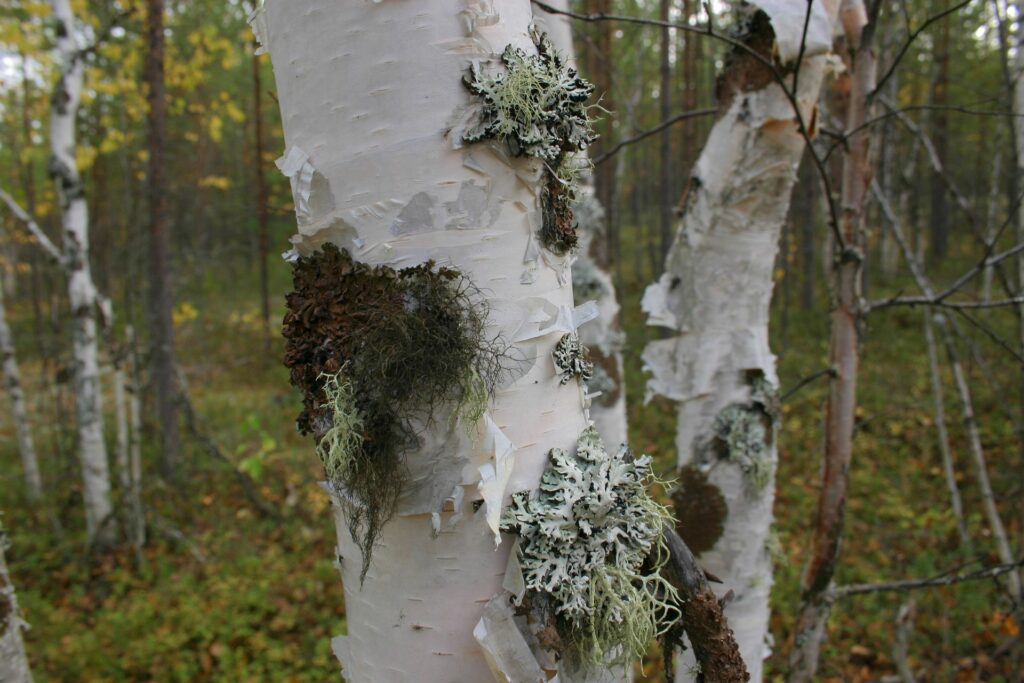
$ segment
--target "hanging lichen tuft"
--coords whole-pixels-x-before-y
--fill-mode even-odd
[[[560,384],[564,385],[575,379],[586,383],[592,378],[595,364],[588,359],[588,348],[582,344],[576,333],[566,333],[558,342],[553,352],[553,357],[556,368],[560,376]]]
[[[350,534],[363,553],[362,578],[368,569],[375,540],[393,513],[405,480],[404,455],[420,447],[414,424],[429,423],[443,406],[456,419],[473,422],[483,415],[488,398],[505,369],[505,345],[486,334],[487,310],[477,289],[463,274],[450,268],[435,268],[432,262],[400,270],[354,262],[348,252],[329,244],[319,252],[297,260],[293,268],[294,291],[287,296],[288,311],[284,320],[285,364],[290,370],[291,383],[302,391],[304,408],[296,423],[301,434],[313,434],[329,485],[343,506]]]
[[[579,437],[575,455],[558,448],[549,452],[550,461],[535,497],[526,492],[517,493],[503,518],[502,529],[519,535],[519,556],[529,606],[545,623],[554,625],[563,653],[573,665],[584,670],[629,662],[641,656],[651,640],[679,621],[678,594],[658,573],[668,558],[662,542],[662,525],[672,519],[668,511],[648,494],[647,485],[654,481],[648,456],[635,458],[626,446],[609,454],[595,428],[589,427]]]
[[[480,98],[481,110],[477,124],[462,137],[468,144],[489,139],[505,142],[513,157],[528,156],[544,160],[546,169],[541,189],[542,225],[539,235],[542,244],[555,254],[563,255],[576,247],[577,238],[572,206],[576,192],[576,177],[580,169],[575,154],[583,150],[596,139],[587,103],[595,87],[577,75],[576,70],[566,66],[564,58],[556,51],[545,34],[532,32],[538,55],[531,55],[512,45],[507,46],[500,57],[507,71],[493,74],[485,73],[478,63],[474,63],[464,81],[469,91]]]
[[[778,416],[776,390],[760,371],[755,371],[748,379],[751,397],[749,402],[731,404],[722,409],[716,417],[711,428],[711,437],[704,446],[704,463],[715,457],[735,463],[742,469],[751,488],[757,492],[763,491],[771,480],[774,464],[771,457],[771,450]]]

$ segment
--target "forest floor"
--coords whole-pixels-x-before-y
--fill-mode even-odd
[[[300,402],[279,362],[283,342],[276,337],[269,359],[262,350],[257,281],[251,272],[224,270],[182,278],[176,311],[179,356],[203,427],[235,465],[253,476],[259,491],[283,515],[280,521],[262,518],[241,492],[229,468],[212,458],[184,431],[186,469],[176,483],[157,478],[153,435],[147,434],[144,453],[150,540],[138,567],[130,547],[102,557],[84,552],[78,468],[73,456],[72,405],[68,385],[45,382],[28,305],[14,306],[11,312],[47,487],[47,508],[34,510],[23,500],[13,431],[4,408],[0,431],[0,505],[12,542],[7,557],[27,622],[27,646],[38,681],[319,681],[336,679],[337,669],[328,640],[344,630],[343,590],[334,566],[334,528],[312,445],[294,432]],[[960,548],[938,456],[920,310],[895,309],[873,316],[866,336],[847,528],[837,579],[841,584],[933,576],[961,566],[996,563],[952,392],[948,392],[947,411],[969,525],[978,549],[971,554]],[[819,482],[822,416],[827,384],[818,380],[783,403],[776,511],[778,538],[772,629],[776,644],[767,679],[779,681],[798,604],[800,571],[808,555],[811,523]],[[1000,600],[1001,586],[991,581],[917,592],[910,661],[920,680],[1009,680],[1009,663],[994,653],[1020,630]],[[820,680],[878,681],[895,673],[892,657],[894,619],[907,594],[879,593],[843,599],[834,609]],[[638,304],[650,272],[637,277],[634,269],[624,275],[627,374],[632,446],[655,457],[661,471],[670,475],[675,458],[673,405],[657,399],[644,407],[640,356],[645,340],[658,332],[644,328]],[[978,416],[995,486],[1003,502],[1020,493],[1020,467],[1009,411],[1020,408],[1010,361],[989,345],[983,351],[1012,395],[984,383],[973,362]],[[783,392],[827,365],[827,303],[821,287],[812,310],[801,309],[794,285],[785,317],[779,289],[772,324]],[[272,274],[275,331],[289,284],[287,267],[274,259]],[[1019,540],[1021,521],[1007,505],[1004,516]],[[647,680],[660,680],[657,656],[646,665]],[[626,253],[622,261],[632,264],[638,255]]]

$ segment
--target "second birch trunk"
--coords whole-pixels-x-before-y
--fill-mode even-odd
[[[772,570],[769,550],[776,461],[776,366],[768,341],[769,309],[778,244],[805,143],[800,123],[812,121],[828,58],[836,3],[814,2],[803,52],[801,48],[804,15],[771,14],[780,5],[765,2],[766,14],[751,7],[742,41],[768,59],[777,54],[789,67],[802,55],[795,97],[800,116],[769,68],[737,49],[718,78],[720,112],[692,175],[684,212],[661,279],[645,292],[643,304],[650,325],[672,328],[679,336],[651,342],[644,351],[645,368],[654,374],[648,381],[648,396],[659,394],[679,402],[677,442],[681,485],[676,495],[681,534],[709,571],[723,579],[723,589],[735,593],[726,610],[753,682],[762,679],[762,662],[768,651],[768,620]],[[677,680],[690,680],[693,671],[688,659],[679,666]],[[787,89],[794,86],[792,77],[785,78]]]

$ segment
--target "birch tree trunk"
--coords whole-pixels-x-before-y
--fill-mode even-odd
[[[142,475],[141,452],[142,426],[142,393],[137,344],[133,325],[127,325],[125,335],[129,365],[127,375],[128,387],[128,429],[129,439],[128,448],[129,496],[131,527],[128,531],[129,538],[133,545],[138,559],[142,558],[141,550],[146,541],[146,522],[142,496]]]
[[[80,52],[75,43],[75,20],[69,0],[52,0],[56,29],[57,60],[60,72],[51,101],[51,149],[50,172],[56,182],[63,227],[63,259],[68,279],[69,299],[74,320],[73,336],[74,381],[79,453],[83,475],[83,496],[85,505],[87,533],[90,542],[102,546],[113,544],[116,534],[116,525],[113,521],[107,451],[104,439],[102,401],[99,377],[96,320],[98,299],[89,264],[89,220],[84,188],[76,164],[76,117],[82,91],[84,66]]]
[[[646,369],[652,373],[647,386],[648,397],[658,393],[679,402],[677,445],[682,484],[679,496],[680,533],[710,572],[724,579],[723,589],[736,595],[725,610],[753,681],[759,681],[768,644],[769,593],[773,580],[768,544],[774,494],[776,369],[767,339],[773,264],[805,141],[789,99],[765,67],[747,55],[736,52],[719,77],[720,112],[693,172],[684,212],[661,279],[647,289],[642,303],[650,324],[678,330],[678,336],[649,343],[643,354]],[[814,2],[795,93],[803,122],[812,121],[831,46],[831,29],[837,2]],[[792,65],[799,55],[804,22],[804,5],[794,14],[784,3],[760,2],[764,11],[751,17],[749,33],[741,39],[762,55],[772,56],[774,43],[784,63]],[[688,655],[678,668],[678,681],[692,679]]]
[[[815,680],[821,644],[824,640],[832,600],[830,593],[843,532],[855,419],[857,378],[859,367],[859,327],[863,319],[861,287],[865,244],[863,226],[865,199],[871,176],[870,131],[863,129],[869,115],[868,96],[875,88],[877,62],[872,40],[875,24],[869,21],[863,0],[843,0],[842,21],[852,64],[851,86],[845,131],[854,131],[848,141],[849,150],[843,160],[841,202],[842,207],[840,239],[835,243],[830,277],[833,299],[831,316],[830,363],[835,372],[830,382],[830,392],[826,407],[824,469],[814,530],[812,553],[801,582],[802,604],[796,627],[794,644],[790,653],[788,681],[798,683]]]
[[[398,514],[384,528],[362,587],[359,580],[361,556],[336,508],[338,556],[345,588],[348,636],[332,641],[349,682],[491,680],[492,671],[473,633],[488,600],[501,591],[510,544],[507,538],[495,549],[497,516],[509,492],[536,488],[551,447],[570,448],[585,425],[581,393],[572,386],[560,387],[550,358],[563,326],[573,319],[572,293],[564,264],[527,248],[537,227],[540,166],[535,160],[502,158],[488,145],[462,146],[460,132],[451,130],[470,101],[462,80],[473,60],[490,60],[510,43],[533,52],[527,28],[532,18],[529,0],[441,0],[375,3],[328,0],[268,0],[252,21],[272,57],[287,149],[279,165],[291,176],[300,232],[292,239],[299,254],[309,254],[328,241],[348,250],[357,261],[402,268],[432,260],[458,268],[487,296],[493,328],[502,331],[532,361],[516,381],[498,391],[475,439],[437,423],[422,432],[423,448],[406,459],[418,488],[399,502]]]
[[[7,321],[2,292],[0,292],[0,355],[6,388],[11,404],[11,409],[23,471],[27,498],[34,503],[42,498],[42,483],[23,392],[20,380],[20,375],[12,336]]]
[[[0,680],[4,683],[32,683],[32,677],[21,633],[22,629],[26,627],[19,610],[14,587],[11,583],[5,558],[5,552],[8,543],[5,530],[0,525]]]

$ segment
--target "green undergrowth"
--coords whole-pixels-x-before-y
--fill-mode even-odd
[[[155,435],[148,430],[144,438],[144,497],[150,524],[143,565],[137,568],[132,550],[124,545],[109,555],[86,554],[79,472],[73,457],[73,406],[67,386],[40,382],[42,366],[33,342],[30,307],[7,304],[19,346],[23,380],[47,491],[47,509],[33,509],[21,495],[20,464],[5,408],[0,427],[0,508],[12,544],[6,555],[24,615],[31,626],[25,638],[35,680],[98,683],[126,681],[210,682],[265,681],[322,681],[337,677],[338,664],[330,650],[330,638],[345,632],[344,594],[334,563],[335,530],[327,496],[316,482],[323,477],[309,443],[294,432],[294,394],[279,360],[283,347],[279,328],[288,278],[288,265],[271,258],[273,345],[270,355],[263,353],[257,277],[244,269],[213,271],[182,283],[177,302],[190,302],[193,312],[177,318],[178,349],[195,407],[206,429],[234,465],[252,474],[257,491],[282,515],[280,522],[259,518],[227,468],[209,457],[184,430],[183,477],[177,484],[163,483],[156,475]],[[104,375],[105,407],[113,407],[108,378]],[[114,425],[108,414],[108,445],[113,446]],[[56,532],[49,518],[59,520],[62,530]]]

